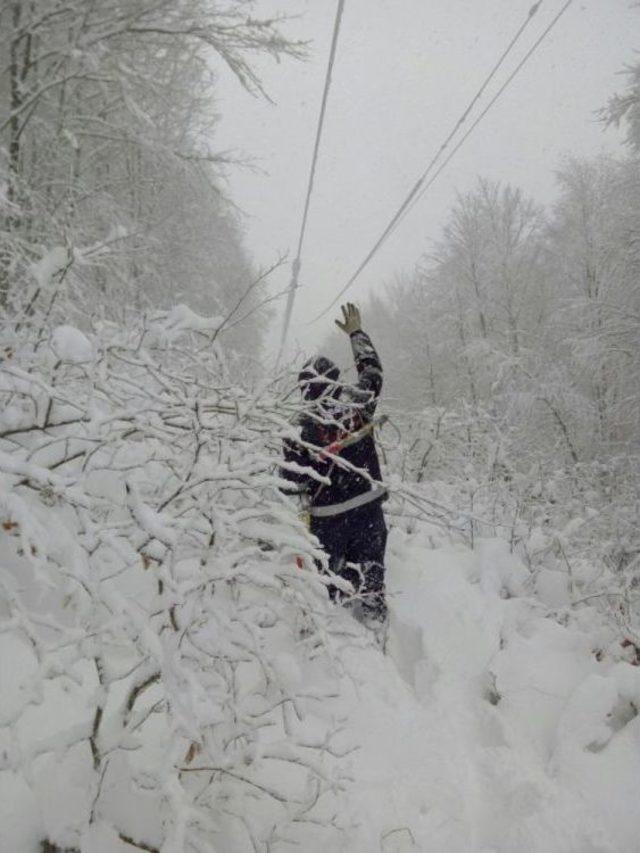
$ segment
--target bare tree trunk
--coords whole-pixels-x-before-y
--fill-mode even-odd
[[[558,409],[546,398],[542,398],[554,417],[562,433],[570,453],[572,460],[576,465],[579,461],[579,457],[570,436],[568,428]]]
[[[476,260],[472,258],[471,265],[470,276],[476,298],[477,307],[482,340],[487,340],[487,325],[483,305],[483,301],[481,292]]]
[[[9,177],[7,195],[10,204],[15,204],[18,194],[17,185],[20,166],[20,129],[19,110],[23,102],[23,91],[24,73],[20,73],[19,62],[19,53],[21,38],[19,34],[19,28],[21,16],[21,1],[17,0],[12,7],[12,23],[15,36],[11,43],[10,50],[9,80],[10,96],[9,147]]]
[[[462,357],[466,368],[469,384],[470,393],[474,409],[477,408],[478,397],[475,378],[470,360],[467,351],[467,347],[466,334],[464,326],[464,318],[462,310],[462,306],[459,293],[456,288],[456,299],[458,310],[458,331],[461,345]]]
[[[6,235],[11,235],[16,229],[18,222],[16,207],[18,195],[18,180],[20,164],[20,144],[18,111],[22,103],[21,75],[19,68],[19,51],[21,39],[19,35],[19,28],[21,16],[21,1],[16,0],[11,7],[11,24],[14,36],[10,42],[9,81],[9,105],[10,119],[8,127],[9,136],[8,151],[9,156],[8,167],[7,192],[8,212],[5,221]],[[8,245],[0,253],[0,306],[5,305],[8,298],[11,257]]]
[[[431,349],[428,340],[426,340],[425,347],[427,360],[429,367],[429,392],[432,406],[437,406],[437,392],[435,378],[435,374],[432,356],[431,355]]]

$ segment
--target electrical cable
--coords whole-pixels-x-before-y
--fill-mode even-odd
[[[326,308],[310,322],[315,322],[327,313],[353,284],[403,218],[407,212],[432,184],[508,86],[551,31],[574,0],[567,0],[564,5],[524,57],[488,105],[424,188],[424,181],[446,147],[468,115],[471,106],[475,104],[487,85],[541,5],[537,3],[530,10],[526,20],[520,28],[468,108],[464,111],[462,119],[458,121],[454,129],[427,168],[416,182],[370,251],[343,288]]]
[[[464,143],[521,69],[559,19],[574,1],[568,0],[520,62],[503,85],[450,153],[445,161],[441,164],[436,172],[421,190],[410,206],[403,214],[396,224],[396,227],[419,201],[441,173]]]
[[[305,202],[298,242],[296,257],[292,264],[292,272],[287,302],[285,310],[280,348],[277,359],[276,365],[279,363],[283,352],[291,319],[296,292],[298,288],[298,278],[301,265],[301,255],[305,234],[318,157],[334,63],[345,0],[338,0],[331,44],[320,111],[318,121]]]

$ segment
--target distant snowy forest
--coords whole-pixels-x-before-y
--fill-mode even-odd
[[[287,851],[625,853],[640,849],[637,798],[640,756],[640,64],[635,57],[598,117],[624,135],[628,155],[557,163],[557,202],[547,210],[515,187],[481,179],[459,196],[436,244],[360,308],[385,369],[382,409],[390,421],[377,435],[391,497],[384,507],[391,533],[387,566],[392,637],[385,657],[348,613],[330,604],[316,562],[325,559],[278,477],[282,440],[295,434],[298,362],[275,368],[266,340],[283,302],[244,241],[241,215],[225,191],[224,174],[239,165],[216,147],[216,70],[225,64],[250,94],[265,96],[254,60],[268,54],[290,75],[310,46],[287,39],[285,21],[254,18],[250,0],[0,0],[0,850],[10,853],[184,853],[283,853]]]

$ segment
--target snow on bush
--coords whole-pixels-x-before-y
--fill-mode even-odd
[[[123,853],[130,849],[238,853],[338,850],[350,853],[471,850],[618,853],[631,849],[640,830],[635,807],[640,698],[637,567],[629,513],[618,516],[623,537],[588,550],[606,521],[590,512],[591,492],[572,496],[566,480],[555,484],[555,522],[545,521],[551,507],[532,477],[486,482],[469,466],[450,478],[419,480],[401,443],[388,453],[391,498],[385,509],[390,528],[387,575],[392,627],[388,657],[383,657],[348,613],[330,605],[314,561],[323,558],[279,486],[280,437],[294,433],[295,401],[271,379],[249,384],[229,365],[213,324],[194,322],[167,332],[167,314],[121,327],[102,322],[90,333],[39,317],[6,324],[0,350],[0,848],[39,853],[45,840],[53,850]],[[604,552],[620,554],[622,572],[597,557]]]
[[[520,559],[530,574],[524,586],[555,611],[582,602],[596,602],[617,625],[621,636],[640,646],[640,531],[637,520],[640,509],[640,456],[629,451],[605,462],[593,461],[566,466],[540,458],[525,465],[525,458],[503,430],[494,412],[460,406],[459,412],[430,406],[417,415],[397,417],[404,436],[388,453],[391,470],[402,473],[398,482],[404,518],[412,508],[417,520],[427,513],[444,535],[433,534],[431,545],[452,538],[473,548],[488,537],[508,543],[509,552]],[[522,591],[523,574],[515,585],[506,582],[505,595]]]
[[[27,836],[76,851],[117,850],[120,843],[163,852],[193,850],[214,851],[277,850],[286,841],[334,847],[333,835],[344,825],[337,799],[346,783],[340,755],[346,750],[333,704],[339,692],[341,638],[313,560],[320,554],[280,490],[275,461],[291,410],[268,387],[241,391],[231,379],[219,351],[189,341],[184,314],[158,349],[142,324],[124,328],[104,324],[94,336],[65,325],[36,336],[29,327],[5,327],[0,378],[0,659],[0,789],[10,814],[31,814]],[[39,342],[49,339],[53,359]]]
[[[62,325],[54,329],[51,337],[50,344],[51,348],[55,354],[61,361],[73,364],[80,364],[91,361],[93,357],[93,348],[87,337],[80,330],[68,325]]]

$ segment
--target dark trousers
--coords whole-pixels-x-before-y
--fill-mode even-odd
[[[387,536],[387,530],[380,501],[334,516],[325,518],[311,517],[311,531],[319,540],[329,559],[330,571],[350,582],[355,590],[354,598],[359,601],[362,612],[366,615],[382,621],[386,616],[384,573],[384,559]],[[332,600],[345,601],[348,597],[334,585],[330,585],[328,591]]]

